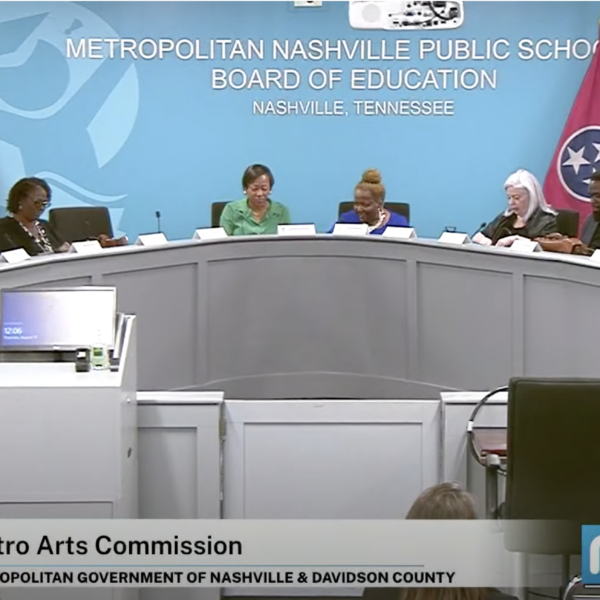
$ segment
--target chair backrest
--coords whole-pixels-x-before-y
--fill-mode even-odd
[[[558,232],[563,235],[571,237],[577,237],[579,232],[580,215],[577,211],[561,209],[557,211],[557,218]]]
[[[406,203],[402,203],[386,202],[385,207],[390,211],[400,215],[404,216],[410,224],[410,204]],[[340,202],[338,210],[338,218],[344,213],[353,210],[354,206],[354,202]]]
[[[592,379],[515,378],[510,381],[508,397],[507,465],[505,518],[515,520],[521,519],[569,522],[569,527],[561,530],[561,538],[553,541],[555,551],[537,547],[537,540],[531,540],[532,548],[511,548],[516,551],[544,554],[579,554],[581,545],[581,525],[600,523],[600,453],[598,447],[598,433],[600,421],[600,380]]]
[[[51,209],[49,215],[49,222],[62,236],[68,243],[82,241],[96,238],[103,233],[112,239],[113,231],[109,210],[105,207],[66,207]]]
[[[228,202],[214,202],[211,206],[211,227],[220,227],[220,218],[224,208]]]

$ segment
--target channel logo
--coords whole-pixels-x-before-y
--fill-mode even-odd
[[[583,585],[600,585],[600,525],[586,525],[582,527],[582,554],[581,577]]]

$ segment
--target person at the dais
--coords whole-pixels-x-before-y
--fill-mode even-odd
[[[284,204],[273,201],[270,197],[275,181],[271,170],[263,165],[255,164],[246,169],[242,178],[242,187],[246,198],[228,203],[224,208],[220,218],[220,225],[229,236],[264,235],[273,235],[277,234],[278,225],[286,225],[291,223],[289,210]]]
[[[379,170],[369,169],[364,172],[361,180],[356,186],[354,192],[354,209],[341,215],[336,223],[345,224],[358,224],[363,223],[368,225],[368,234],[373,235],[381,235],[388,226],[395,227],[409,227],[406,217],[392,212],[384,207],[386,192]],[[332,233],[335,225],[327,232]]]
[[[558,233],[557,214],[555,210],[548,205],[544,197],[541,185],[533,174],[525,170],[519,170],[508,177],[504,185],[505,190],[508,200],[508,207],[482,230],[473,237],[473,242],[483,245],[492,245],[509,248],[518,237],[533,239]]]
[[[51,189],[45,180],[34,177],[20,179],[9,191],[6,208],[9,216],[0,219],[0,252],[4,252],[22,248],[31,256],[46,254],[66,252],[70,249],[70,244],[65,241],[57,230],[51,226],[49,222],[40,218],[44,211],[51,205]]]
[[[596,172],[591,175],[590,180],[589,187],[590,203],[593,211],[591,215],[587,217],[582,226],[581,241],[586,245],[593,250],[600,248],[600,172]]]

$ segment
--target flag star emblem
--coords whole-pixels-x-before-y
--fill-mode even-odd
[[[570,147],[566,148],[569,155],[569,158],[563,163],[563,167],[569,166],[573,167],[575,174],[579,174],[580,168],[582,166],[590,164],[590,162],[583,156],[586,149],[584,145],[579,151],[575,151]]]
[[[588,189],[591,175],[600,169],[600,125],[585,127],[577,131],[567,139],[561,147],[556,165],[560,182],[567,193],[574,198],[582,201],[589,202],[589,194]]]

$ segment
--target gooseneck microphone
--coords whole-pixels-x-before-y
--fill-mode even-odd
[[[155,215],[157,222],[157,233],[162,233],[161,228],[161,215],[160,211],[157,211],[156,210]]]
[[[487,226],[487,222],[484,222],[480,224],[480,225],[470,237],[472,238],[479,233]]]

